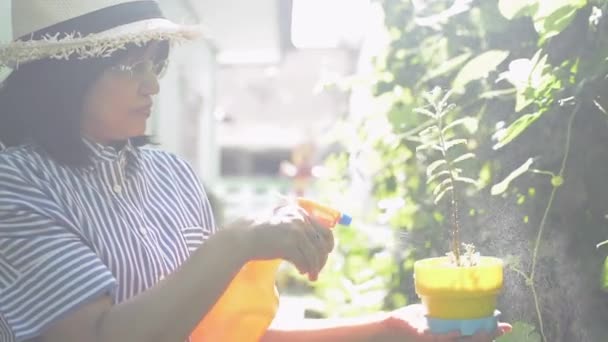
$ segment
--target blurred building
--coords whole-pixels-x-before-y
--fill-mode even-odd
[[[215,48],[209,38],[196,41],[184,43],[178,46],[171,51],[169,66],[166,74],[161,80],[161,86],[162,90],[157,99],[155,111],[149,126],[151,134],[155,136],[162,147],[183,157],[190,161],[195,169],[206,182],[211,182],[218,178],[218,150],[216,145],[215,128],[213,113],[215,107],[217,82],[217,68]],[[161,0],[160,4],[166,16],[179,23],[196,24],[201,23],[201,17],[191,4],[195,1],[185,0]]]
[[[290,191],[291,180],[279,174],[281,162],[292,160],[294,149],[303,144],[314,143],[317,149],[312,162],[319,162],[324,150],[324,136],[337,120],[348,113],[349,93],[335,90],[321,91],[321,85],[353,73],[356,64],[360,34],[357,15],[362,15],[367,0],[261,0],[253,2],[233,0],[199,0],[191,2],[201,16],[217,49],[216,60],[218,68],[216,73],[215,142],[218,152],[217,176],[207,185],[224,201],[225,217],[230,218],[263,208],[276,203],[275,192],[285,193]]]

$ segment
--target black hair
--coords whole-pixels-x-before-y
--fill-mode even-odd
[[[85,166],[89,160],[88,151],[82,140],[81,127],[85,94],[106,69],[118,63],[142,47],[131,45],[109,57],[82,59],[73,58],[68,60],[45,59],[22,65],[12,72],[0,86],[0,142],[7,147],[33,143],[41,147],[58,162],[72,166]],[[158,61],[166,60],[169,52],[169,42],[163,41],[156,57]],[[149,142],[148,137],[136,137],[132,142],[142,145]]]

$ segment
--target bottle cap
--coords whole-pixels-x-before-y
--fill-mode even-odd
[[[342,214],[338,223],[342,225],[343,225],[347,226],[351,224],[352,218],[352,217],[346,214]]]

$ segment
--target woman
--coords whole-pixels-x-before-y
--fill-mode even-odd
[[[217,231],[204,189],[188,164],[172,154],[143,147],[148,141],[144,134],[154,95],[160,91],[158,81],[168,56],[169,41],[191,39],[199,32],[194,27],[178,26],[164,20],[155,1],[71,1],[13,1],[13,32],[18,41],[0,47],[0,64],[18,66],[0,89],[0,139],[7,148],[0,154],[0,341],[113,341],[185,341],[198,322],[208,312],[236,272],[249,260],[283,258],[314,279],[322,268],[333,245],[333,236],[296,207],[283,206],[266,217],[243,218]],[[394,337],[400,340],[455,340],[455,335],[434,336],[424,332],[424,320],[419,306],[410,306],[395,312],[346,321],[309,321],[293,327],[269,329],[263,341],[335,341],[380,340]],[[483,342],[492,338],[482,335],[474,337]]]

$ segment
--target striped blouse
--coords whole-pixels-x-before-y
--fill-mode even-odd
[[[70,168],[59,164],[34,145],[16,147],[0,152],[0,342],[22,341],[39,335],[44,328],[78,306],[106,294],[112,295],[115,303],[123,302],[152,286],[179,266],[215,229],[210,204],[198,178],[186,162],[172,154],[153,149],[135,147],[130,143],[120,150],[88,142],[92,160],[89,168]]]

